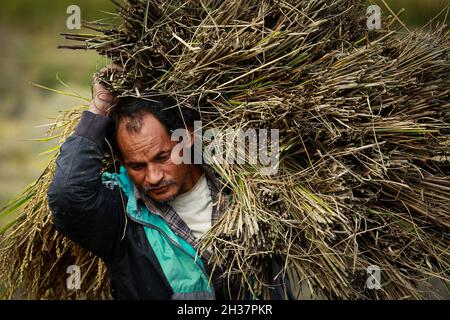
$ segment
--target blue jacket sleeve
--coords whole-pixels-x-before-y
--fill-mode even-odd
[[[69,137],[61,147],[56,163],[56,172],[48,191],[48,200],[57,230],[72,240],[101,258],[107,263],[111,261],[122,235],[125,218],[119,191],[106,188],[101,181],[101,171],[104,139],[110,122],[109,118],[85,111],[82,116],[74,134]]]

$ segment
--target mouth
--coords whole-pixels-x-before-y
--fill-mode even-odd
[[[165,192],[169,186],[170,185],[167,185],[165,186],[159,188],[153,189],[149,192],[156,194],[160,194]]]

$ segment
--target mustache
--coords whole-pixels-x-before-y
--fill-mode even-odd
[[[176,184],[176,181],[174,180],[165,180],[167,181],[162,181],[162,182],[155,186],[149,186],[151,185],[145,186],[143,188],[144,192],[147,193],[150,191],[164,187]]]

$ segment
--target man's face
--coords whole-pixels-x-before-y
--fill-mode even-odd
[[[185,192],[185,183],[188,173],[189,175],[188,165],[184,164],[174,164],[171,160],[171,154],[173,147],[178,143],[175,141],[171,141],[170,137],[162,123],[153,115],[148,113],[143,115],[140,128],[134,131],[128,130],[126,126],[130,121],[129,117],[122,119],[117,130],[117,140],[118,146],[121,152],[122,162],[132,180],[139,190],[155,201],[160,202],[166,202],[171,200],[179,194]]]

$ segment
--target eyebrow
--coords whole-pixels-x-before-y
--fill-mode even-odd
[[[129,166],[136,165],[144,163],[145,162],[131,161],[125,161],[124,164],[125,166]],[[170,153],[171,150],[170,149],[168,150],[162,150],[157,154],[155,155],[154,159],[159,157],[160,156],[164,155],[162,154]]]

